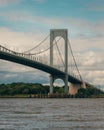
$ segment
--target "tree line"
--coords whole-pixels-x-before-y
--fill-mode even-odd
[[[0,84],[0,95],[1,97],[6,95],[7,97],[7,95],[11,96],[18,95],[38,95],[42,94],[44,95],[48,95],[49,91],[49,87],[48,85],[44,85],[37,83],[33,84],[35,83],[24,83],[20,82],[18,83],[4,84]],[[94,87],[88,88],[87,89],[81,88],[79,89],[77,94],[73,95],[70,95],[70,94],[66,96],[65,94],[64,96],[64,85],[63,87],[59,87],[55,86],[54,89],[54,95],[51,96],[54,97],[71,97],[82,98],[86,98],[90,97],[94,95],[99,95],[103,94],[104,96],[104,92],[100,91],[102,90],[96,89]]]
[[[48,94],[49,92],[49,86],[48,85],[44,85],[37,83],[33,84],[35,83],[26,83],[20,82],[18,83],[4,84],[0,84],[0,96],[7,95],[11,95],[12,97],[12,95],[27,94],[41,94],[39,93],[44,94]],[[59,93],[63,93],[64,91],[64,87],[57,87],[57,85],[54,89],[54,93],[57,93],[55,92]]]

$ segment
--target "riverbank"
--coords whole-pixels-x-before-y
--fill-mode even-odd
[[[11,95],[13,96],[9,95],[6,95],[0,96],[0,98],[72,98],[72,96],[71,95],[59,94],[50,94],[52,95],[41,94],[37,95],[39,94],[34,95],[36,94],[33,94],[29,95]],[[74,97],[74,96],[73,95],[73,97]]]
[[[91,98],[104,98],[104,94],[100,94],[98,95],[92,95]]]
[[[37,95],[39,94],[34,95],[36,94],[33,94],[29,95],[6,95],[0,96],[0,98],[104,98],[104,94],[94,95],[93,95],[89,97],[76,97],[76,95],[72,95],[58,94],[50,94],[52,95],[41,94]]]

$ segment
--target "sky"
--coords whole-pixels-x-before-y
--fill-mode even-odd
[[[84,80],[85,80],[96,85],[103,86],[104,84],[104,27],[104,0],[0,0],[0,44],[4,46],[8,47],[12,49],[21,51],[29,49],[33,47],[48,35],[51,29],[68,29],[68,34],[72,49],[75,57],[78,64],[79,69]],[[49,84],[49,74],[38,70],[14,63],[9,62],[0,60],[0,83],[23,82],[37,82],[45,84]]]

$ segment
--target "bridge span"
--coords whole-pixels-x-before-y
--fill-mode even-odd
[[[50,63],[48,64],[39,60],[35,57],[29,52],[30,53],[21,53],[13,51],[5,47],[0,45],[0,59],[1,59],[16,63],[31,67],[45,72],[50,74],[50,93],[53,93],[53,84],[56,79],[59,78],[63,80],[65,84],[65,93],[69,93],[70,91],[68,90],[70,90],[68,86],[68,82],[72,83],[71,84],[72,91],[75,90],[73,91],[77,92],[79,88],[89,86],[93,86],[86,82],[83,82],[82,78],[80,74],[72,52],[70,45],[69,45],[73,59],[75,63],[75,67],[77,68],[78,76],[73,75],[73,73],[68,72],[68,38],[67,40],[68,34],[66,29],[55,29],[50,31]],[[53,46],[54,46],[53,42],[55,38],[55,37],[60,36],[65,40],[65,47],[64,62],[64,70],[61,69],[54,66],[53,61]],[[59,49],[57,45],[58,51]],[[56,43],[55,43],[56,45],[58,44]],[[61,54],[60,51],[59,54]],[[37,45],[38,46],[41,44]],[[62,57],[61,58],[62,60]]]
[[[1,59],[17,63],[27,66],[38,69],[45,72],[53,75],[54,76],[62,77],[63,76],[64,78],[65,74],[63,71],[62,71],[58,69],[48,65],[41,63],[40,62],[29,59],[22,56],[18,56],[16,53],[12,54],[7,52],[0,51],[0,59]],[[68,81],[74,84],[80,84],[83,82],[78,79],[74,77],[69,74],[68,75]]]
[[[30,59],[26,57],[23,56],[25,55],[22,55],[16,52],[12,52],[12,53],[7,49],[4,47],[3,46],[1,50],[1,45],[0,47],[0,59],[16,63],[30,67],[43,71],[47,73],[52,74],[52,75],[60,78],[65,77],[65,72],[63,72],[63,71],[49,65],[44,64],[40,62]],[[68,81],[73,84],[82,84],[82,81],[79,79],[70,74],[68,74]],[[86,82],[86,84],[85,82],[86,86],[90,86],[90,84]]]

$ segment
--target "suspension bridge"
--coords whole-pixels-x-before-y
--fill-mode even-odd
[[[50,74],[50,93],[53,93],[53,89],[54,89],[53,85],[55,80],[57,79],[61,79],[64,81],[65,85],[65,93],[72,93],[72,94],[77,92],[79,88],[84,87],[82,88],[86,88],[86,86],[92,86],[87,82],[83,81],[74,56],[73,53],[68,37],[68,30],[66,29],[51,29],[50,31],[50,35],[47,36],[47,37],[34,47],[23,52],[14,51],[8,48],[1,45],[0,46],[0,59],[1,59],[13,62],[27,66],[43,71]],[[48,38],[50,38],[50,43],[48,43],[48,46],[45,44]],[[60,45],[60,41],[62,38],[64,43],[61,43],[61,47]],[[70,87],[68,86],[68,82],[72,83],[71,84]],[[43,47],[46,47],[44,50]],[[58,39],[55,38],[59,37],[58,38]],[[38,47],[38,52],[37,50]]]

